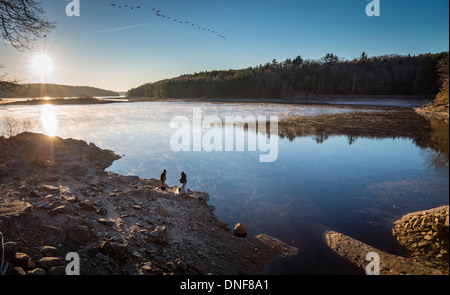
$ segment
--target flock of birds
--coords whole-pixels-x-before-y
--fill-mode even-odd
[[[187,25],[193,28],[216,35],[217,37],[222,39],[226,41],[228,41],[226,37],[216,31],[201,26],[195,25],[195,24],[188,21],[180,20],[169,16],[164,14],[162,14],[161,10],[160,10],[156,8],[151,8],[152,12],[157,16],[180,24]],[[132,10],[136,9],[140,9],[143,7],[139,6],[131,6],[127,4],[120,5],[115,3],[111,3],[110,5],[115,8],[123,8]]]

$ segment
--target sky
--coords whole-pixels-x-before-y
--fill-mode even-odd
[[[366,7],[372,1],[364,0],[227,0],[80,0],[80,16],[67,16],[66,8],[70,0],[43,0],[46,17],[58,26],[45,37],[35,41],[35,50],[30,52],[19,52],[7,44],[0,43],[0,63],[10,78],[17,78],[26,83],[50,83],[79,86],[90,86],[116,91],[126,91],[146,83],[203,71],[237,69],[264,64],[275,59],[280,61],[300,55],[305,59],[319,59],[327,53],[333,53],[341,58],[352,59],[359,56],[364,51],[370,56],[389,54],[415,55],[423,53],[435,53],[449,50],[449,0],[380,0],[380,16],[369,17],[366,13]],[[44,76],[36,73],[31,66],[33,57],[38,54],[46,54],[54,64],[52,71]],[[141,9],[117,8],[126,4],[132,6],[140,6]],[[158,9],[160,14],[171,17],[170,21],[154,13]],[[174,22],[174,18],[184,23]]]

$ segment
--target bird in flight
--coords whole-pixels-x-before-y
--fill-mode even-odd
[[[189,25],[194,28],[196,27],[199,29],[198,30],[211,33],[222,39],[226,41],[228,41],[228,39],[223,35],[212,29],[200,26],[197,26],[194,24],[189,21],[184,20],[180,20],[167,15],[161,13],[161,10],[157,9],[156,7],[152,7],[151,9],[154,14],[158,17],[162,18],[166,18],[168,20],[173,20],[173,21],[183,25]],[[120,5],[119,4],[121,3],[110,3],[110,5],[114,8],[126,8],[132,10],[136,9],[140,9],[143,7],[139,6],[129,6],[128,4]],[[127,0],[123,0],[121,1],[125,1]]]

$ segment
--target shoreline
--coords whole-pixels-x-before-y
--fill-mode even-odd
[[[297,96],[281,98],[207,98],[203,97],[195,98],[158,98],[136,97],[121,97],[104,99],[102,98],[57,98],[50,100],[38,99],[34,99],[22,101],[17,101],[17,99],[0,99],[0,104],[5,105],[29,105],[52,104],[60,105],[71,104],[93,104],[100,103],[141,102],[196,102],[219,103],[250,103],[273,104],[288,104],[337,106],[344,107],[397,107],[414,108],[423,106],[434,100],[427,96],[388,95],[297,95]]]
[[[324,232],[323,238],[328,247],[337,254],[365,270],[368,264],[365,256],[369,253],[376,253],[379,258],[379,275],[449,275],[449,262],[448,258],[449,234],[449,205],[411,213],[405,215],[393,223],[392,234],[396,237],[400,244],[408,250],[409,254],[407,257],[397,256],[380,250],[340,233],[330,230]]]
[[[268,263],[276,257],[296,254],[297,249],[269,236],[261,234],[254,237],[242,238],[234,236],[226,224],[219,220],[214,213],[215,208],[208,204],[209,194],[189,190],[187,195],[175,195],[172,187],[165,191],[158,190],[159,181],[154,179],[142,179],[136,176],[124,176],[104,170],[120,157],[112,151],[104,150],[80,140],[53,138],[38,134],[24,133],[9,139],[0,138],[0,191],[3,197],[0,201],[0,230],[5,240],[7,259],[9,266],[7,274],[31,274],[38,272],[45,274],[64,274],[65,255],[70,252],[77,252],[81,259],[81,274],[94,275],[152,275],[175,274],[200,275],[210,274],[221,275],[259,275]],[[50,265],[45,262],[49,260],[54,262]],[[51,254],[43,253],[49,249]]]
[[[434,100],[427,96],[390,95],[312,95],[308,96],[302,95],[285,98],[207,98],[203,97],[197,98],[162,98],[126,97],[131,102],[143,102],[147,101],[158,102],[197,102],[220,103],[241,103],[284,104],[322,105],[327,105],[347,107],[359,106],[374,107],[405,107],[409,108],[422,106]]]

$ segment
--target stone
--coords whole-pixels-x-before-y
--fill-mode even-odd
[[[52,267],[61,266],[63,262],[62,261],[60,258],[56,257],[44,257],[39,260],[38,263],[41,268],[47,269]]]
[[[41,198],[42,196],[35,192],[36,191],[30,190],[28,193],[27,197],[30,198]]]
[[[66,213],[66,208],[63,204],[62,206],[57,207],[51,210],[50,213],[55,215],[58,214],[62,214]]]
[[[95,212],[98,214],[103,216],[107,215],[108,212],[107,209],[103,208],[105,207],[101,207]]]
[[[83,226],[78,225],[71,227],[67,232],[67,238],[73,242],[81,244],[85,244],[91,240],[93,236],[93,232],[86,226]]]
[[[149,235],[153,242],[158,243],[168,243],[167,228],[166,226],[158,226],[154,228],[154,229]]]
[[[35,268],[37,269],[34,269],[28,272],[28,275],[46,275],[46,274],[45,270],[44,270],[40,268]]]
[[[122,255],[126,253],[128,245],[127,244],[115,243],[117,242],[104,241],[99,247],[99,252],[105,255],[109,255],[113,254]]]
[[[81,201],[83,202],[80,202],[80,205],[83,210],[88,211],[97,211],[97,209],[91,204],[85,201]]]
[[[180,259],[176,259],[175,262],[176,267],[178,270],[183,272],[187,270],[187,265]]]
[[[114,224],[114,222],[110,220],[107,220],[103,218],[99,218],[98,221],[100,223],[107,226],[113,226]]]
[[[107,255],[111,253],[112,253],[112,247],[111,242],[107,241],[104,241],[99,247],[98,249],[100,253]]]
[[[29,261],[29,256],[27,254],[19,252],[17,252],[14,257],[14,264],[15,264],[19,266],[27,266],[27,265]]]
[[[167,262],[167,264],[166,264],[169,269],[173,271],[176,271],[177,269],[176,265],[172,262]]]
[[[23,269],[22,267],[14,267],[11,272],[12,275],[26,275],[26,273]]]
[[[21,211],[23,213],[28,213],[32,211],[33,206],[29,203],[26,203],[22,206]]]
[[[40,189],[44,190],[48,193],[53,194],[58,194],[60,192],[60,188],[56,186],[52,185],[42,185],[41,184]]]
[[[237,223],[234,228],[234,235],[238,237],[246,237],[247,235],[247,228],[241,223]]]
[[[447,214],[444,224],[445,227],[449,227],[449,217],[448,213]],[[447,211],[448,212],[448,209]]]
[[[117,243],[113,242],[112,245],[112,249],[113,253],[120,255],[122,255],[126,253],[128,245],[126,244]]]
[[[435,238],[431,235],[425,235],[424,239],[430,241],[434,239]]]
[[[39,201],[35,203],[34,202],[34,207],[38,208],[49,209],[52,207],[52,203],[51,202],[46,200],[41,200],[43,201]]]
[[[43,256],[48,257],[53,257],[57,255],[57,248],[52,246],[43,246],[40,250],[40,252]]]
[[[417,243],[417,247],[419,247],[420,248],[425,246],[429,244],[430,243],[425,241],[421,241]]]
[[[14,242],[6,242],[8,243],[4,243],[4,249],[6,258],[7,257],[14,257],[16,254],[18,250],[17,244]]]

